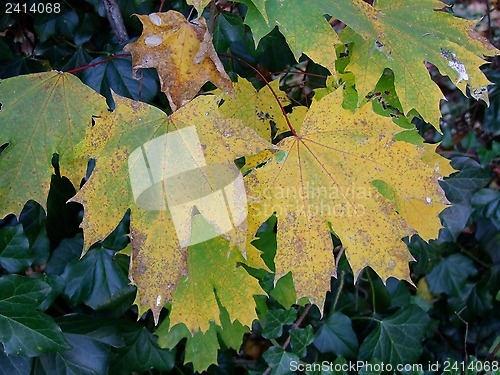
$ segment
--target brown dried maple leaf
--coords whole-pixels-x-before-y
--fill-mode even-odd
[[[211,36],[207,29],[205,19],[201,17],[189,23],[181,13],[174,11],[169,11],[165,13],[154,13],[147,15],[137,15],[143,25],[142,35],[133,43],[126,45],[125,50],[132,53],[133,70],[153,67],[157,69],[161,85],[161,89],[166,95],[173,111],[194,98],[204,84],[209,81],[229,93],[233,92],[232,83],[214,49]]]

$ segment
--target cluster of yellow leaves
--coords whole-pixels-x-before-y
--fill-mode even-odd
[[[85,156],[98,159],[91,178],[72,200],[85,206],[83,226],[86,249],[112,231],[118,218],[131,207],[131,279],[138,288],[137,304],[141,314],[151,308],[157,322],[164,302],[173,301],[170,319],[172,325],[183,323],[192,332],[209,330],[209,321],[220,323],[220,305],[228,311],[230,318],[249,326],[256,315],[250,298],[263,290],[238,264],[243,262],[251,267],[266,268],[259,253],[251,244],[258,227],[274,213],[277,219],[276,279],[291,271],[298,299],[306,295],[322,308],[324,296],[336,271],[330,232],[339,235],[355,275],[369,265],[384,279],[392,276],[410,281],[407,262],[412,259],[401,238],[416,233],[427,239],[436,236],[440,225],[438,215],[446,202],[437,180],[452,171],[446,160],[435,154],[435,145],[416,145],[396,139],[402,130],[389,118],[376,115],[367,104],[353,113],[342,107],[342,89],[327,94],[308,108],[297,108],[285,115],[282,107],[290,103],[276,81],[258,91],[243,79],[233,86],[216,53],[203,17],[188,22],[178,11],[138,16],[145,29],[139,39],[125,48],[132,53],[134,70],[155,67],[174,114],[170,116],[151,106],[115,96],[116,110],[106,112],[102,99],[66,74],[47,73],[20,80],[26,87],[34,83],[36,90],[26,90],[23,101],[44,92],[41,102],[19,121],[32,124],[34,137],[42,131],[49,136],[41,143],[23,143],[13,131],[2,133],[1,143],[10,143],[0,157],[0,166],[7,166],[9,173],[0,177],[1,214],[19,211],[23,200],[35,197],[43,202],[49,186],[44,180],[50,173],[50,156],[57,151],[74,182],[83,169]],[[349,68],[354,74],[360,99],[373,88],[385,67],[395,72],[395,86],[405,111],[415,107],[426,117],[436,121],[439,97],[434,88],[427,101],[428,84],[417,90],[427,72],[422,62],[443,59],[438,65],[446,74],[459,73],[458,79],[482,86],[488,83],[477,68],[487,48],[474,39],[472,52],[460,45],[472,23],[452,21],[449,15],[433,13],[436,0],[423,0],[428,18],[417,23],[436,26],[431,31],[417,29],[414,23],[397,21],[413,17],[420,5],[403,0],[379,1],[376,9],[359,0],[322,0],[309,7],[298,0],[244,0],[249,7],[246,21],[259,39],[278,25],[298,58],[303,52],[333,71],[336,45],[340,40],[323,16],[328,13],[348,24],[357,34],[347,29],[341,36],[359,55],[353,54]],[[231,233],[188,249],[180,245],[169,210],[146,210],[137,206],[129,180],[129,156],[149,141],[195,125],[206,164],[234,165],[234,160],[244,156],[248,202],[247,233]],[[0,114],[10,121],[19,110],[15,95],[16,85],[2,84],[2,101],[7,109]],[[75,92],[81,106],[57,114],[53,104],[64,102],[68,90]],[[232,96],[219,93],[194,98],[206,82],[211,82]],[[17,192],[12,188],[21,171],[37,177]],[[403,28],[409,37],[418,40],[418,48],[411,49],[397,41]],[[293,129],[294,134],[272,146],[272,136]],[[208,0],[191,0],[200,15]],[[315,33],[297,37],[309,25]],[[96,115],[94,127],[86,126],[91,115]],[[48,120],[61,122],[46,130]],[[76,168],[66,159],[81,160]],[[165,176],[160,173],[154,183],[161,183]],[[440,30],[440,21],[448,23],[445,31]],[[317,37],[324,34],[329,43]],[[417,60],[421,66],[413,72]],[[17,160],[23,160],[16,171]],[[43,159],[35,155],[43,151]]]
[[[282,150],[278,154],[270,147],[258,156],[251,149],[239,148],[240,156],[247,156],[244,170],[249,173],[246,178],[249,200],[247,249],[253,249],[251,242],[259,226],[274,213],[278,220],[278,248],[275,260],[277,279],[291,270],[298,296],[308,296],[321,306],[332,275],[336,273],[330,236],[332,228],[340,236],[353,269],[357,275],[365,266],[371,266],[385,279],[391,276],[409,280],[408,261],[412,259],[400,238],[418,232],[426,238],[436,237],[440,223],[437,215],[443,209],[444,196],[437,183],[438,178],[451,171],[445,160],[436,155],[433,146],[412,144],[396,140],[395,136],[402,130],[388,118],[375,115],[367,105],[354,114],[342,108],[342,91],[338,90],[328,95],[307,110],[299,107],[287,116],[282,109],[291,102],[280,92],[277,80],[257,91],[246,80],[241,80],[230,90],[227,78],[214,51],[202,16],[193,24],[174,11],[140,17],[145,29],[140,39],[127,48],[133,53],[134,68],[156,66],[162,81],[162,86],[174,110],[188,102],[208,79],[234,96],[224,96],[215,91],[216,98],[223,98],[223,104],[210,109],[211,121],[220,121],[224,118],[239,119],[248,128],[267,140],[293,128],[297,135],[283,140],[276,146]],[[294,3],[280,4],[272,0],[265,2],[245,2],[249,7],[248,19],[257,33],[264,32],[264,23],[272,29],[273,19],[289,38],[298,33]],[[291,47],[299,57],[304,52],[333,70],[335,53],[315,46],[314,41],[303,38],[293,40]],[[185,105],[184,110],[174,114],[173,119],[195,112],[189,120],[200,128],[199,100]],[[152,307],[151,300],[156,293],[144,292],[138,304]],[[326,21],[327,34],[332,38],[332,49],[339,40]],[[194,1],[199,15],[208,1]],[[254,252],[247,258],[253,261],[261,258]],[[364,16],[370,18],[372,10],[363,8]],[[260,14],[264,21],[251,21]],[[309,12],[319,12],[317,7],[310,7]],[[201,77],[200,81],[193,81],[191,75]],[[319,7],[326,7],[329,2],[323,1]],[[151,247],[143,257],[155,250]],[[310,279],[318,281],[311,287]],[[234,135],[229,142],[238,141]],[[276,15],[282,10],[281,19]],[[408,165],[415,166],[408,172]],[[277,92],[279,104],[274,96]]]

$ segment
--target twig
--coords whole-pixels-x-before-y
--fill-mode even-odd
[[[492,31],[491,16],[491,12],[490,7],[489,0],[484,0],[484,2],[486,6],[487,26],[487,38],[491,43],[492,39]]]
[[[491,361],[495,358],[496,354],[500,351],[500,340],[495,347],[488,355],[486,358],[487,361]]]
[[[127,57],[132,55],[128,53],[124,54],[117,54],[115,55],[100,61],[70,70],[65,73],[73,73],[90,68],[107,62],[117,58],[120,57]]]
[[[345,277],[345,273],[346,272],[342,271],[340,277],[340,283],[335,297],[333,305],[332,310],[335,311],[340,295],[344,285]]]
[[[213,35],[214,24],[215,20],[216,2],[215,0],[211,0],[210,5],[210,12],[208,29],[210,34]]]
[[[463,307],[459,312],[455,312],[455,313],[460,320],[465,324],[464,346],[465,362],[468,363],[468,356],[467,345],[468,329],[469,327],[468,322],[463,319],[460,315],[466,308],[467,307]]]
[[[314,304],[310,304],[305,307],[305,308],[303,312],[296,322],[291,326],[291,329],[297,329],[305,318],[310,310]],[[281,349],[285,350],[287,348],[291,341],[291,335],[289,335],[287,339],[283,345],[282,344]],[[271,367],[269,366],[263,373],[262,375],[267,375],[271,372]]]
[[[114,33],[117,35],[119,43],[123,43],[123,42],[128,40],[129,38],[128,34],[125,27],[119,8],[115,0],[104,0],[103,3],[106,10],[108,20]]]

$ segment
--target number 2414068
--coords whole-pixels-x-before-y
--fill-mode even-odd
[[[30,5],[25,3],[24,4],[11,2],[13,3],[7,2],[9,3],[5,3],[5,14],[17,14],[22,13],[29,14],[27,13],[36,14],[50,14],[52,13],[57,14],[61,12],[61,4],[56,2],[57,3],[35,3]]]

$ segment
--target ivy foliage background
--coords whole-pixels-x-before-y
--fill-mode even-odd
[[[386,286],[370,268],[363,271],[356,284],[339,242],[333,238],[339,258],[338,279],[333,279],[322,318],[315,306],[304,315],[305,306],[291,305],[296,298],[286,276],[274,287],[272,274],[260,271],[254,274],[270,297],[256,296],[259,319],[247,334],[241,327],[234,327],[234,332],[217,331],[217,338],[223,348],[238,346],[238,337],[245,334],[240,350],[227,349],[216,352],[210,347],[194,353],[176,333],[166,336],[159,334],[168,324],[166,311],[162,312],[159,327],[155,327],[150,312],[137,320],[137,309],[133,304],[136,290],[128,282],[128,212],[109,238],[93,247],[80,259],[83,241],[80,225],[84,209],[78,204],[67,202],[78,190],[59,172],[57,156],[53,160],[54,169],[46,212],[36,202],[28,201],[19,217],[10,215],[0,220],[0,374],[66,374],[189,373],[207,368],[209,374],[260,373],[287,374],[292,361],[307,363],[362,361],[392,363],[426,363],[447,360],[499,360],[500,254],[500,159],[500,60],[494,59],[484,70],[495,86],[490,86],[490,107],[467,98],[434,71],[433,76],[448,99],[441,108],[443,114],[442,135],[422,121],[417,125],[422,136],[429,142],[441,142],[440,149],[458,171],[442,185],[452,205],[441,214],[445,226],[438,239],[427,243],[416,236],[406,240],[416,262],[411,263],[412,279],[418,290],[403,281],[389,279]],[[144,101],[168,111],[168,102],[160,91],[156,71],[143,68],[141,81],[132,77],[131,58],[122,48],[128,41],[120,42],[110,29],[103,4],[100,0],[73,1],[61,2],[63,11],[60,15],[0,15],[0,79],[54,69],[67,71],[106,60],[110,61],[74,72],[82,81],[105,96],[112,107],[111,90],[123,96]],[[282,36],[276,28],[255,47],[250,29],[243,24],[245,5],[227,2],[218,10],[213,27],[214,46],[219,54],[231,54],[254,66],[269,80],[278,76],[292,103],[309,103],[315,89],[326,86],[326,70],[308,60],[297,61]],[[498,48],[499,38],[497,2],[487,2],[488,10],[475,1],[456,1],[453,9],[456,14],[470,19],[488,13],[478,27]],[[160,0],[131,1],[117,0],[130,39],[140,36],[141,24],[132,14],[148,14],[160,10]],[[276,249],[276,221],[272,217],[261,230],[256,243],[271,270]],[[221,56],[229,75],[244,77],[262,87],[261,78],[245,64]],[[193,9],[182,1],[166,1],[162,10],[176,9],[188,17]],[[218,365],[210,365],[214,356],[218,356]]]

